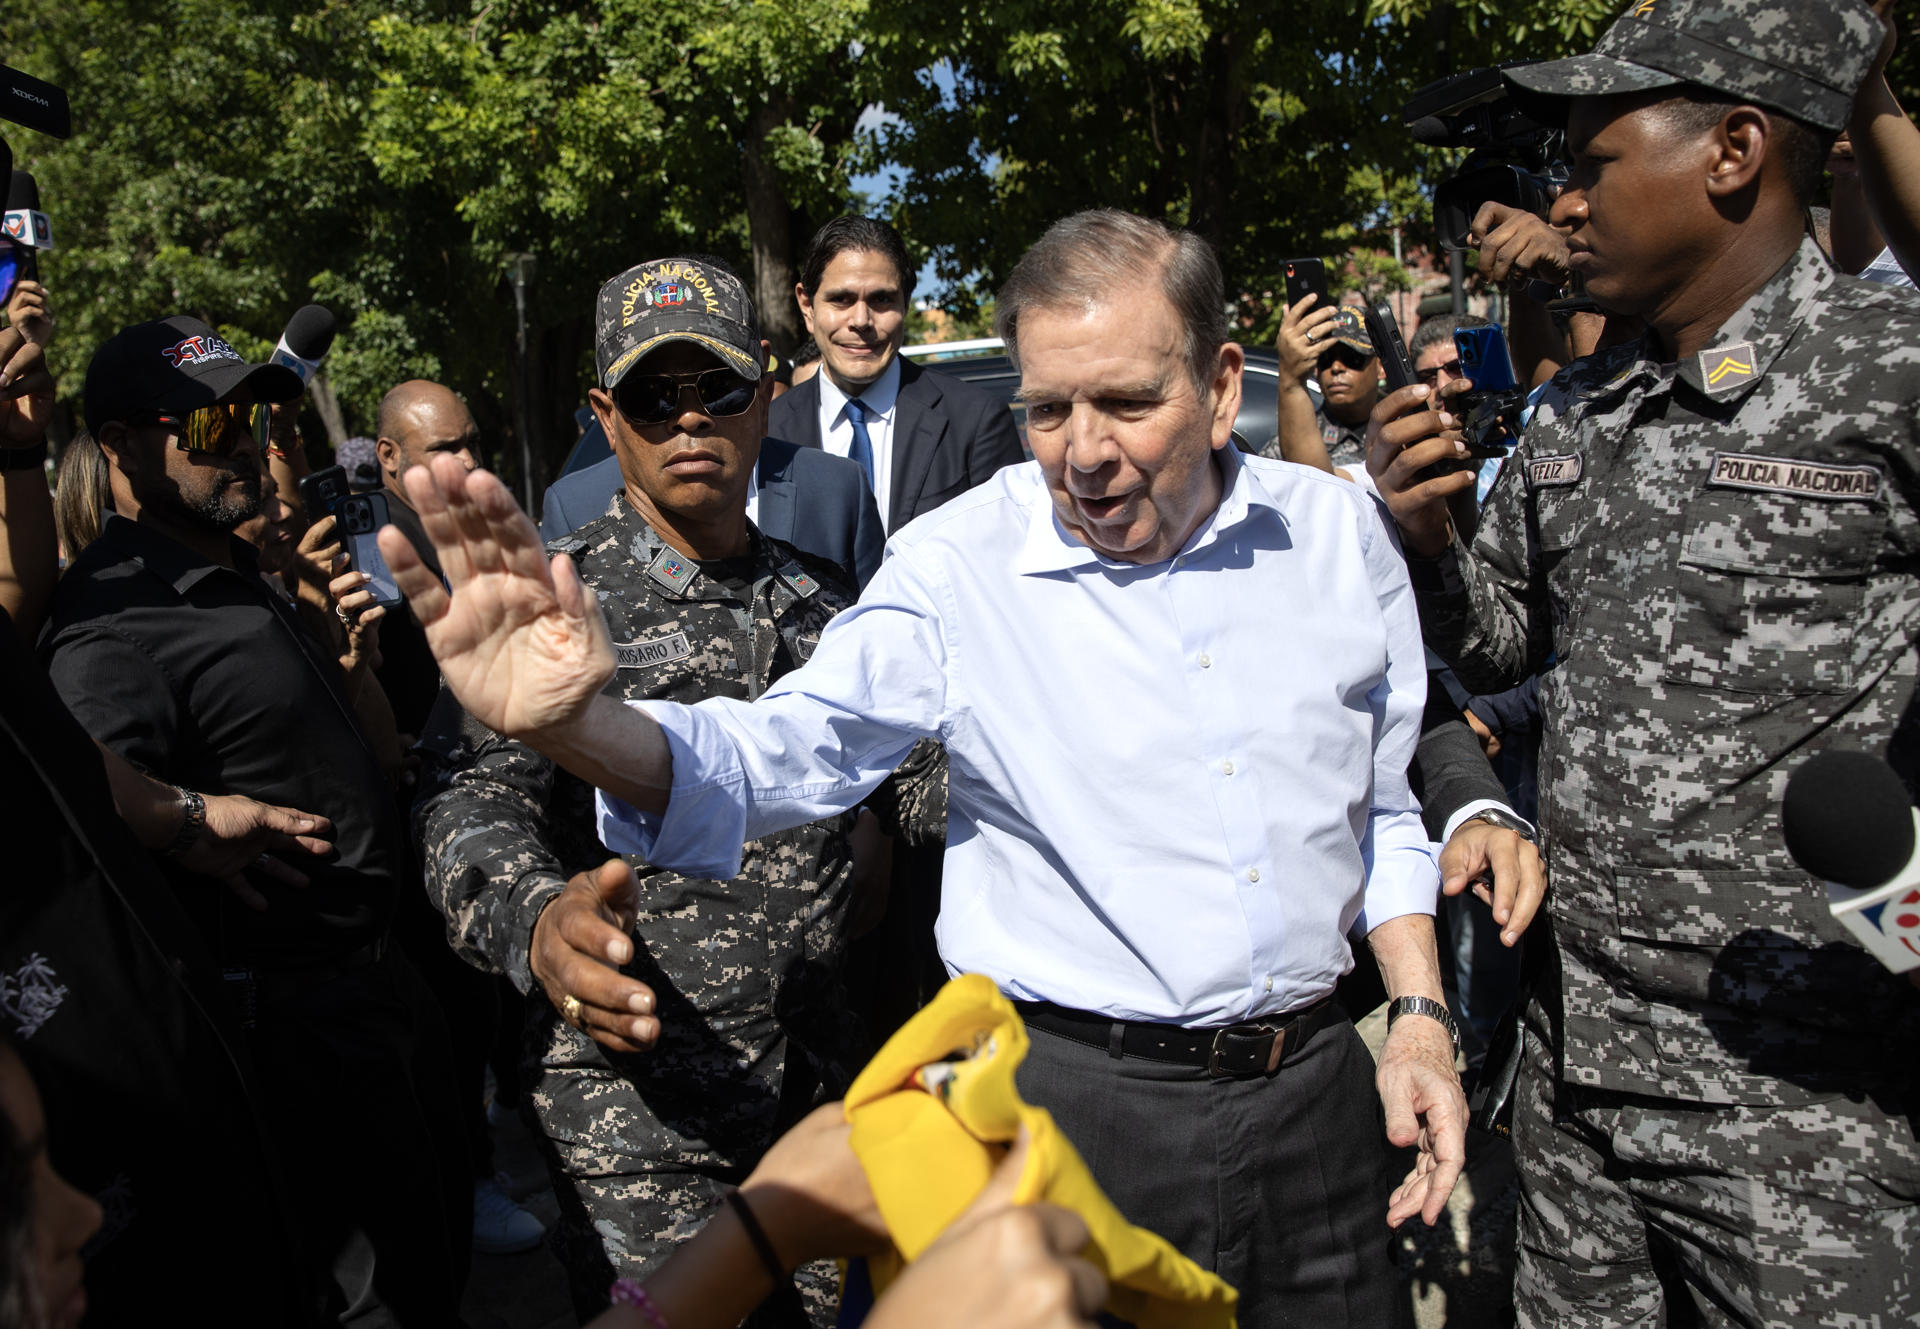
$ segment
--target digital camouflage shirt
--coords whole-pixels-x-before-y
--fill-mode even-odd
[[[844,1087],[865,1052],[858,1025],[845,1011],[838,974],[849,881],[851,812],[747,844],[739,877],[727,883],[689,879],[630,858],[639,879],[637,955],[623,971],[654,989],[663,1033],[655,1050],[634,1056],[607,1051],[542,1007],[551,1027],[540,1091],[542,1123],[561,1146],[696,1167],[749,1163],[773,1138],[788,1039],[805,1050],[825,1083]],[[571,554],[607,619],[618,661],[610,695],[691,703],[713,695],[750,699],[808,658],[824,625],[856,597],[839,569],[753,531],[751,557],[703,565],[675,552],[617,495],[608,513],[549,546]],[[610,857],[595,837],[592,788],[527,747],[466,721],[442,788],[421,806],[428,888],[449,921],[449,937],[461,955],[531,990],[528,949],[536,917],[570,877]]]
[[[1651,337],[1575,363],[1553,380],[1492,494],[1473,549],[1410,562],[1427,638],[1473,691],[1492,692],[1541,671],[1540,811],[1561,972],[1563,1076],[1574,1083],[1709,1102],[1789,1102],[1907,1076],[1920,1025],[1920,996],[1851,943],[1829,914],[1823,886],[1793,865],[1783,843],[1777,808],[1790,772],[1812,751],[1841,746],[1886,755],[1912,783],[1917,766],[1912,719],[1920,603],[1920,299],[1836,275],[1811,242],[1722,326],[1706,350],[1678,365],[1659,364]]]

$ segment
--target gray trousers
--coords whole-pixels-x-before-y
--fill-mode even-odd
[[[1155,1232],[1239,1290],[1238,1322],[1245,1329],[1299,1325],[1319,1329],[1386,1329],[1406,1323],[1408,1295],[1391,1262],[1385,1214],[1391,1187],[1383,1112],[1373,1080],[1374,1062],[1352,1025],[1343,1021],[1321,1030],[1269,1076],[1209,1079],[1204,1070],[1109,1054],[1030,1025],[1032,1049],[1016,1080],[1024,1099],[1048,1109],[1085,1159],[1098,1183],[1130,1222]]]
[[[1911,1103],[1847,1097],[1783,1107],[1709,1105],[1584,1088],[1558,1081],[1537,1022],[1529,1021],[1529,1056],[1523,1066],[1514,1116],[1515,1157],[1522,1185],[1515,1306],[1522,1329],[1662,1329],[1821,1325],[1884,1329],[1920,1322],[1920,1276],[1913,1259],[1920,1242],[1920,1158]]]

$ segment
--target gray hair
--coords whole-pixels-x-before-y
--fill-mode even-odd
[[[1451,341],[1456,331],[1491,326],[1491,321],[1481,316],[1464,313],[1456,317],[1452,315],[1435,315],[1421,320],[1408,347],[1408,356],[1416,361],[1425,350],[1440,341]]]
[[[1122,288],[1139,287],[1157,272],[1160,286],[1178,315],[1184,331],[1184,352],[1189,375],[1203,395],[1212,381],[1226,334],[1224,280],[1212,247],[1198,235],[1115,209],[1093,209],[1057,221],[1022,257],[998,295],[994,325],[1017,369],[1019,362],[1018,339],[1020,318],[1028,309],[1093,308]]]

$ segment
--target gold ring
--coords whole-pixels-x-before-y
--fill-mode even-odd
[[[578,997],[572,994],[568,994],[561,1000],[560,1009],[563,1017],[568,1023],[578,1027],[582,1025],[583,1009],[583,1004]]]

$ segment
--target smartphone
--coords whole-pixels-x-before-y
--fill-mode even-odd
[[[1457,330],[1453,338],[1464,374],[1471,382],[1474,393],[1508,392],[1518,388],[1504,331],[1497,325]]]
[[[1390,305],[1383,301],[1367,306],[1363,312],[1366,329],[1380,363],[1388,394],[1417,381],[1410,356]]]
[[[1321,260],[1314,258],[1288,259],[1285,265],[1285,283],[1287,304],[1290,308],[1311,293],[1317,297],[1315,309],[1330,306],[1325,266]]]
[[[375,532],[391,522],[386,495],[380,493],[348,494],[339,504],[339,523],[345,539],[350,568],[367,574],[371,579],[365,588],[372,592],[377,603],[390,608],[398,605],[404,600],[378,546]]]
[[[337,464],[322,469],[300,478],[297,485],[307,521],[311,524],[323,517],[335,513],[343,500],[349,496],[350,488],[344,468]]]

